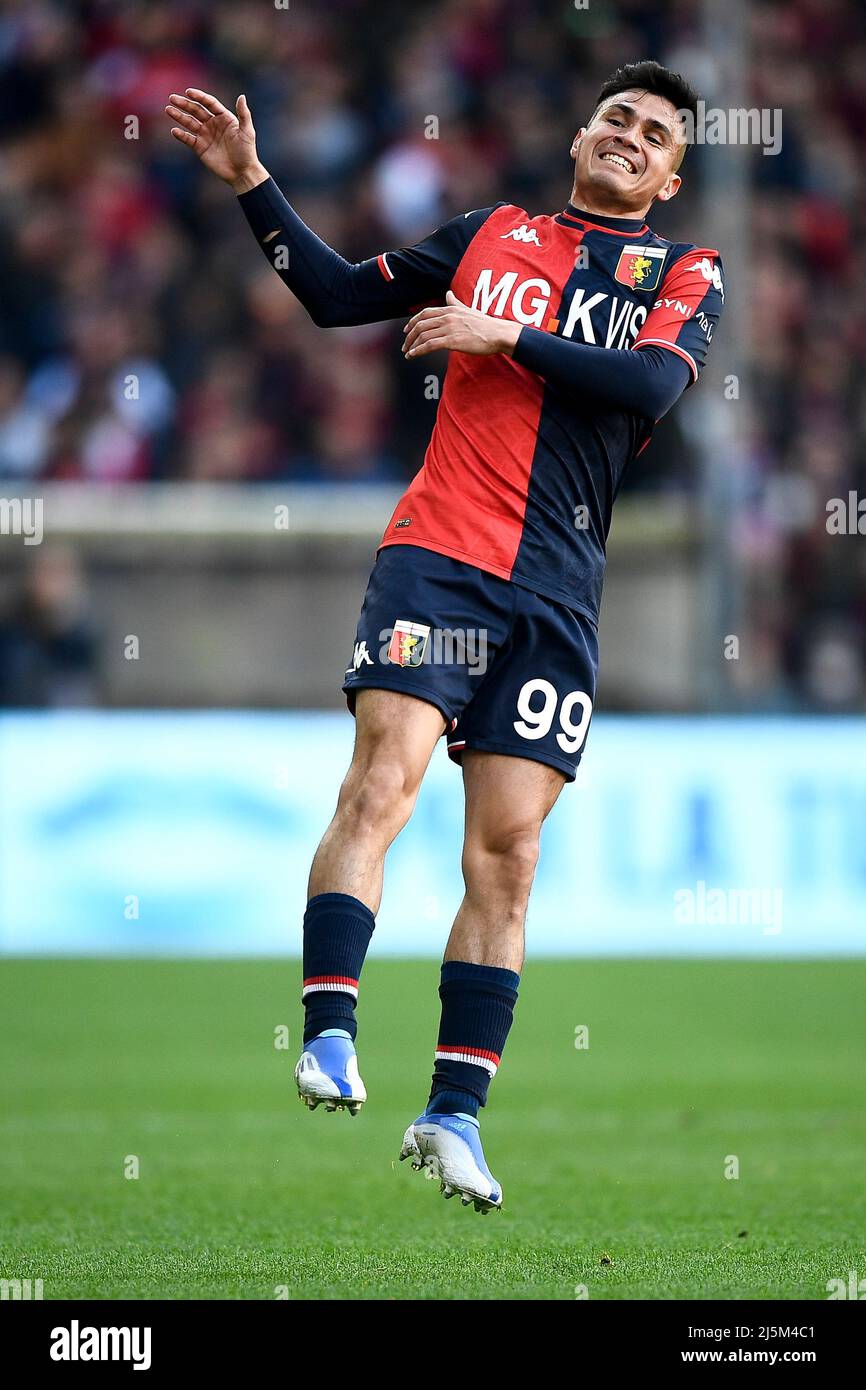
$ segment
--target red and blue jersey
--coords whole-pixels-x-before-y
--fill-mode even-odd
[[[628,462],[648,443],[655,421],[584,391],[552,385],[530,368],[524,333],[513,356],[451,353],[435,425],[423,466],[400,500],[386,528],[381,545],[411,543],[465,561],[598,618],[611,510]],[[722,308],[724,292],[718,251],[664,241],[645,226],[625,231],[590,220],[569,207],[561,215],[530,218],[524,210],[508,204],[491,210],[474,226],[449,283],[457,298],[483,312],[519,322],[537,333],[616,351],[656,347],[678,356],[696,381]],[[381,269],[397,284],[407,264],[401,251],[380,258]],[[617,372],[617,356],[611,355],[610,372]]]
[[[721,265],[717,250],[667,241],[638,220],[591,216],[570,205],[559,215],[532,217],[518,206],[502,204],[456,217],[417,245],[351,265],[314,236],[270,180],[239,199],[265,253],[321,326],[341,326],[403,316],[428,303],[442,303],[447,289],[474,309],[524,325],[512,355],[451,353],[434,429],[423,465],[401,498],[385,530],[381,547],[406,543],[453,557],[598,619],[612,506],[629,462],[647,445],[655,422],[700,374],[725,299]]]

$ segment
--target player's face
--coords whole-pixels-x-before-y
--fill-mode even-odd
[[[683,130],[674,105],[666,99],[650,93],[635,90],[618,93],[598,108],[588,125],[578,133],[571,149],[575,163],[575,201],[589,211],[603,212],[602,202],[615,214],[642,216],[656,198],[664,201],[675,195],[681,183],[680,176],[675,172],[684,148]]]

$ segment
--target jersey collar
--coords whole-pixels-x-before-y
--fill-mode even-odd
[[[562,213],[557,219],[562,225],[587,228],[599,228],[619,235],[636,237],[641,235],[648,230],[647,224],[639,219],[616,218],[597,214],[589,214],[576,207],[569,201]]]

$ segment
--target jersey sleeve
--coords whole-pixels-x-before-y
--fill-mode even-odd
[[[354,264],[347,261],[323,241],[300,218],[271,178],[237,199],[262,250],[284,283],[293,291],[318,326],[329,327],[360,325],[402,316],[416,306],[443,299],[467,246],[494,208],[482,209],[451,219],[419,243]]]
[[[581,394],[656,421],[670,409],[691,381],[689,370],[683,360],[655,346],[649,346],[637,357],[632,350],[611,349],[571,341],[532,327],[523,327],[512,354],[512,359],[562,391]]]
[[[451,219],[416,245],[380,254],[375,260],[383,279],[406,304],[407,308],[445,294],[450,285],[457,268],[470,242],[490,215],[503,203],[492,207],[471,211]]]
[[[692,384],[696,381],[704,365],[715,328],[723,312],[725,292],[722,266],[718,251],[706,248],[691,248],[675,261],[665,276],[657,299],[642,326],[633,345],[634,350],[649,346],[664,348],[680,357],[689,367]]]

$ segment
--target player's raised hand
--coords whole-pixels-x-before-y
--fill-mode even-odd
[[[237,193],[247,191],[268,178],[268,174],[257,158],[255,132],[245,95],[238,96],[235,113],[224,107],[214,95],[191,87],[182,96],[173,92],[164,111],[174,123],[170,135],[194,151],[205,167],[232,186]]]
[[[476,355],[503,353],[511,354],[521,330],[521,325],[510,320],[500,319],[480,312],[463,303],[449,290],[446,295],[446,305],[423,309],[414,315],[404,329],[406,335],[403,345],[404,357],[413,358],[444,349]]]

